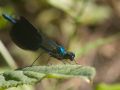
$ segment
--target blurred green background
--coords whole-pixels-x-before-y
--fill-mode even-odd
[[[88,83],[83,80],[80,80],[76,78],[69,79],[65,80],[61,79],[45,79],[38,84],[33,86],[24,85],[16,88],[7,89],[10,90],[47,90],[120,90],[120,48],[119,36],[120,36],[120,0],[0,0],[0,63],[0,73],[5,71],[14,69],[18,67],[22,67],[30,65],[42,51],[38,51],[34,52],[28,51],[21,49],[14,44],[11,39],[9,35],[9,31],[13,25],[7,21],[2,17],[2,13],[7,13],[12,16],[18,18],[16,17],[22,16],[26,17],[38,30],[42,30],[47,36],[61,44],[68,50],[74,52],[76,55],[76,60],[79,64],[92,66],[96,68],[97,74],[95,78],[92,83]],[[48,61],[49,55],[43,53],[39,59],[36,63],[38,65],[44,65],[48,64],[47,59]],[[63,63],[53,58],[50,58],[50,64],[63,64]]]

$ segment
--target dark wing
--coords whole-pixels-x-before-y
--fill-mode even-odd
[[[20,47],[24,49],[32,50],[36,50],[40,48],[44,49],[45,51],[50,52],[54,51],[57,47],[58,45],[53,41],[47,38],[41,31],[39,33],[38,30],[36,28],[23,17],[21,17],[19,21],[18,19],[15,24],[13,26],[12,30],[10,32],[11,37],[14,42]]]
[[[33,50],[37,50],[39,48],[41,41],[42,43],[42,38],[39,34],[37,30],[33,27],[33,25],[28,22],[25,18],[21,17],[20,18],[20,19],[16,21],[16,22],[13,26],[11,31],[10,32],[11,37],[14,42],[15,43],[20,47],[24,49]]]
[[[46,48],[48,52],[55,52],[57,48],[57,47],[60,45],[56,44],[56,42],[48,38],[45,34],[40,31],[39,34],[41,35],[42,39],[41,47],[45,48],[45,50]]]

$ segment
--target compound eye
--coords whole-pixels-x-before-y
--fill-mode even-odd
[[[75,57],[75,54],[73,52],[71,55],[71,59],[69,60],[73,61]]]
[[[68,51],[67,56],[72,62],[74,60],[75,54],[71,52],[69,52]]]

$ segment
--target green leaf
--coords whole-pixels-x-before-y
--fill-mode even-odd
[[[98,85],[97,84],[96,90],[120,90],[120,84],[119,83],[117,84],[108,84],[102,83]]]
[[[18,69],[14,71],[10,71],[0,74],[0,88],[4,88],[5,89],[10,87],[14,87],[19,85],[28,84],[32,84],[36,83],[45,78],[66,78],[75,77],[82,78],[88,81],[94,80],[93,79],[95,75],[95,69],[91,67],[78,65],[52,65],[50,66],[36,66],[28,67],[20,69]]]

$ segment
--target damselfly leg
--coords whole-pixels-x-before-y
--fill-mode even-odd
[[[43,53],[41,53],[33,62],[30,66],[33,66],[35,63],[40,57]]]

